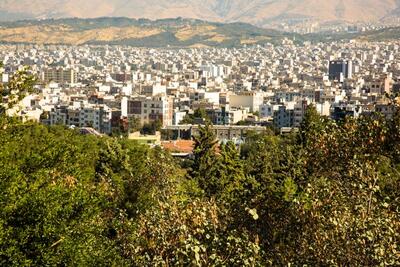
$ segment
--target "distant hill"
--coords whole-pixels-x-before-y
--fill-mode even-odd
[[[385,41],[400,40],[400,27],[390,27],[386,28],[377,30],[372,30],[364,32],[346,33],[348,32],[334,33],[322,33],[308,34],[302,36],[303,40],[313,41],[317,42],[321,41],[322,42],[333,41],[348,40],[371,41]]]
[[[380,41],[395,40],[399,40],[400,36],[400,27],[391,27],[393,28],[389,28],[373,31],[368,32],[360,34],[359,33],[358,39],[370,41]]]
[[[399,15],[399,0],[393,0],[144,0],[83,0],[1,0],[0,5],[0,12],[14,15],[15,19],[26,18],[58,18],[69,17],[90,18],[106,16],[112,17],[119,16],[134,18],[141,18],[158,19],[176,17],[194,18],[211,21],[224,22],[245,22],[264,27],[277,22],[310,19],[323,22],[335,21],[352,22],[371,22]],[[0,16],[0,20],[8,20],[13,17]]]
[[[203,46],[232,47],[247,44],[263,44],[267,42],[275,43],[280,41],[284,38],[300,38],[300,36],[257,27],[244,23],[231,23],[227,24],[180,18],[158,20],[119,18],[107,18],[85,19],[72,18],[67,19],[31,20],[12,22],[3,22],[0,27],[0,42],[7,43],[59,44],[77,45],[88,44],[130,45],[142,47],[164,47],[168,46],[179,47]]]

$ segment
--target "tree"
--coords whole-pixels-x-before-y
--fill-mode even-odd
[[[314,105],[310,104],[306,109],[303,120],[302,121],[300,127],[300,142],[304,145],[311,141],[312,143],[312,138],[317,134],[318,134],[321,129],[322,125],[322,119],[320,115],[318,113]]]
[[[191,177],[195,179],[199,182],[199,186],[204,190],[206,194],[210,194],[208,185],[210,181],[216,178],[213,173],[214,169],[214,165],[216,161],[216,146],[217,142],[216,137],[212,129],[212,125],[206,124],[204,127],[200,126],[198,135],[192,137],[195,143],[193,152],[194,156],[193,163],[191,169]]]
[[[196,120],[203,120],[205,124],[210,124],[211,122],[211,120],[207,114],[206,110],[203,108],[199,108],[195,110],[193,114],[187,114],[180,123],[181,124],[195,124]]]
[[[393,103],[391,104],[395,106],[395,112],[392,118],[388,123],[388,137],[386,140],[386,147],[388,151],[391,151],[391,154],[396,163],[399,164],[400,162],[400,109],[397,103]]]
[[[237,125],[242,126],[252,125],[253,123],[250,121],[243,120],[239,121],[235,124]]]
[[[213,183],[211,180],[209,186],[215,189],[214,193],[221,198],[227,203],[232,203],[237,200],[241,199],[241,194],[244,193],[245,181],[244,167],[238,151],[234,143],[229,141],[228,143],[221,145],[221,149],[220,154],[217,158],[217,161],[215,165],[215,176],[217,180]]]
[[[156,132],[161,130],[162,126],[162,122],[159,120],[155,121],[152,121],[154,122],[144,124],[141,130],[142,135],[143,134],[152,135],[156,134]]]
[[[123,264],[123,258],[117,253],[118,248],[114,240],[108,237],[109,227],[118,216],[108,209],[107,197],[94,180],[94,164],[97,152],[97,140],[89,136],[82,136],[71,130],[66,130],[62,127],[47,127],[31,123],[29,124],[9,124],[7,128],[0,130],[0,200],[2,207],[0,214],[0,265],[5,266],[38,265],[80,265]]]
[[[263,265],[262,253],[256,238],[252,238],[248,232],[229,229],[229,223],[226,219],[226,214],[220,210],[217,204],[211,200],[193,199],[189,202],[172,201],[160,203],[156,209],[149,210],[147,214],[140,219],[138,226],[138,230],[134,235],[133,240],[128,243],[128,255],[137,266],[158,266],[167,265],[190,266],[250,266]]]
[[[131,133],[138,131],[142,128],[141,127],[140,119],[133,116],[132,116],[128,118],[128,132]]]
[[[0,105],[0,115],[13,108],[27,95],[33,92],[33,87],[36,82],[36,78],[29,73],[29,68],[25,67],[25,68],[13,74],[10,81],[5,85],[0,85],[0,96],[6,101]],[[3,65],[0,61],[0,70],[2,69]]]

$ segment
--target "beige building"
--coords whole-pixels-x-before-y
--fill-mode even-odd
[[[72,69],[56,68],[46,68],[42,73],[42,80],[47,83],[50,82],[55,82],[61,84],[72,84],[77,82],[77,76],[76,72]]]
[[[249,108],[250,112],[254,112],[259,111],[259,107],[263,104],[264,98],[264,97],[263,93],[259,92],[254,92],[251,91],[247,92],[242,92],[237,94],[233,94],[229,96],[229,103],[232,108]]]
[[[139,118],[142,125],[148,123],[159,121],[161,122],[163,127],[172,125],[173,117],[173,101],[172,97],[161,94],[156,96],[150,97],[146,97],[142,96],[129,99],[125,97],[122,101],[121,107],[123,116]]]

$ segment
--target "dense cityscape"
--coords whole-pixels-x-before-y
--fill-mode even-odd
[[[190,126],[183,127],[179,125],[196,123],[186,119],[201,109],[215,126],[219,125],[218,138],[222,141],[242,142],[247,130],[259,130],[261,126],[270,126],[280,131],[290,132],[300,127],[307,107],[313,103],[320,115],[339,120],[347,116],[357,117],[379,111],[390,119],[394,112],[389,95],[400,91],[400,58],[398,42],[386,42],[374,43],[353,41],[296,45],[286,38],[280,46],[271,45],[224,49],[211,48],[195,49],[151,49],[115,46],[76,46],[4,45],[0,47],[0,60],[4,62],[3,82],[7,82],[12,73],[27,66],[32,73],[37,76],[39,82],[35,87],[36,93],[26,97],[20,105],[9,112],[14,112],[28,120],[33,120],[49,125],[59,124],[81,128],[92,128],[98,133],[107,134],[127,132],[133,119],[139,126],[158,123],[158,128],[175,132],[167,138],[184,138],[183,133],[177,134],[180,129],[192,130]],[[204,124],[204,120],[196,120],[198,124]],[[185,139],[190,139],[190,133]],[[152,143],[158,140],[150,139]]]
[[[341,266],[400,266],[400,3],[395,0],[330,0],[206,0],[129,0],[8,0],[0,2],[0,266]]]

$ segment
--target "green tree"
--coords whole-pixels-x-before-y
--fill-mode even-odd
[[[138,131],[142,128],[141,127],[140,119],[132,116],[128,118],[128,132],[131,133]]]
[[[211,120],[207,114],[206,110],[203,108],[199,108],[195,110],[193,114],[187,114],[180,123],[181,124],[195,124],[196,121],[203,120],[205,124],[210,124],[211,122]]]
[[[7,84],[0,84],[0,96],[6,101],[0,105],[0,115],[5,113],[8,110],[13,108],[27,95],[33,92],[33,87],[36,82],[36,78],[29,72],[29,68],[26,67],[20,70],[13,74],[10,80]],[[3,65],[0,61],[0,70],[2,69]]]
[[[204,127],[200,126],[198,135],[192,137],[195,143],[193,152],[194,156],[193,163],[191,167],[191,176],[198,181],[200,188],[208,195],[212,194],[211,193],[208,186],[211,181],[216,179],[214,172],[214,165],[216,161],[216,148],[217,142],[216,137],[212,129],[212,125],[206,124]]]
[[[193,199],[189,202],[173,201],[159,203],[159,207],[149,210],[147,214],[140,219],[138,226],[139,230],[134,235],[129,247],[128,255],[136,265],[141,266],[167,265],[216,266],[228,265],[233,266],[249,266],[262,265],[262,255],[256,238],[252,238],[247,231],[239,231],[230,229],[226,214],[218,206],[214,201],[210,200]]]
[[[304,145],[308,144],[306,143],[308,142],[312,142],[315,135],[319,133],[321,130],[323,126],[323,121],[321,117],[318,113],[314,105],[310,104],[306,109],[303,120],[302,121],[300,127],[300,136],[299,134],[300,142]]]
[[[143,134],[152,135],[156,134],[156,132],[161,130],[162,126],[162,122],[159,120],[155,121],[152,121],[154,122],[144,124],[141,130],[142,135]]]
[[[113,262],[122,264],[123,260],[117,252],[117,247],[114,241],[108,237],[108,226],[118,216],[113,216],[107,206],[106,196],[101,189],[97,187],[94,178],[94,164],[97,152],[97,140],[87,136],[81,136],[74,132],[66,130],[62,127],[47,127],[34,124],[9,124],[7,129],[0,130],[0,196],[0,202],[2,206],[0,213],[0,265],[6,266],[45,265],[94,265],[105,264]]]
[[[210,181],[209,185],[210,189],[208,191],[229,208],[236,209],[237,213],[240,208],[243,212],[248,204],[248,194],[251,189],[256,186],[253,177],[245,174],[244,163],[240,157],[240,153],[233,142],[228,142],[225,144],[221,145],[221,149],[213,168],[215,169],[214,174],[215,181]]]

